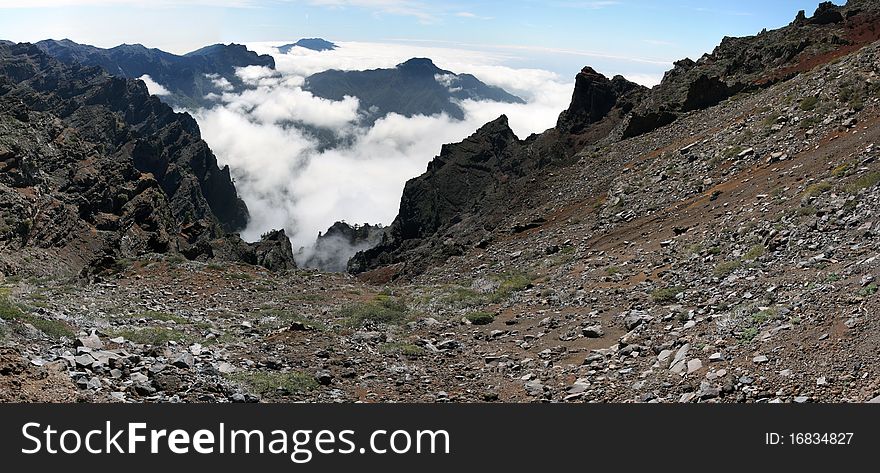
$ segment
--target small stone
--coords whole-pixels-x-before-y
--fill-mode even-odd
[[[193,366],[195,362],[194,358],[192,354],[188,352],[184,352],[178,356],[178,358],[173,361],[172,365],[179,368],[185,369],[189,369]]]
[[[244,394],[240,393],[234,393],[231,397],[232,402],[237,403],[245,403],[247,402],[247,398]]]
[[[540,381],[534,380],[528,382],[524,385],[526,392],[531,396],[536,397],[542,395],[544,391],[544,385]]]
[[[82,368],[91,367],[95,360],[91,355],[87,354],[81,354],[83,355],[76,356],[75,359],[76,366]]]
[[[104,345],[98,336],[94,334],[84,337],[78,338],[75,342],[75,347],[86,347],[94,350],[98,350],[103,349]]]
[[[723,355],[719,352],[718,352],[711,354],[709,357],[709,361],[712,362],[716,362],[723,361]]]
[[[823,376],[823,377],[818,378],[816,382],[817,386],[824,386],[828,385],[828,383],[827,378]]]
[[[133,373],[128,377],[132,380],[131,381],[137,384],[140,384],[147,383],[149,380],[147,376],[141,373]]]
[[[593,325],[586,327],[582,329],[583,336],[589,338],[599,338],[604,337],[605,333],[601,325],[597,324],[598,325]]]
[[[143,383],[141,384],[136,384],[134,387],[135,392],[139,395],[144,396],[148,396],[152,395],[156,393],[156,389],[148,384]]]
[[[768,357],[763,355],[758,355],[760,356],[755,356],[752,361],[757,364],[763,364],[769,362],[769,358]]]
[[[797,403],[805,403],[809,402],[810,398],[807,396],[798,396],[794,398],[794,402]]]
[[[687,362],[687,374],[691,374],[703,368],[703,365],[701,360],[697,359],[693,359]]]
[[[318,383],[324,386],[330,385],[332,383],[333,377],[329,371],[325,370],[320,370],[316,375],[316,379]]]

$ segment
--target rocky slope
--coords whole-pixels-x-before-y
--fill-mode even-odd
[[[179,252],[191,258],[212,257],[214,247],[236,243],[220,241],[247,223],[248,210],[237,194],[226,167],[220,168],[190,115],[176,113],[148,92],[142,82],[112,77],[97,68],[59,63],[32,45],[0,45],[0,121],[3,127],[0,152],[3,161],[2,186],[3,272],[49,272],[60,274],[104,268],[118,258],[134,257],[155,252]]]
[[[577,77],[571,105],[560,116],[557,128],[520,141],[510,128],[504,116],[484,126],[462,143],[444,146],[440,155],[430,162],[426,173],[408,182],[402,196],[400,211],[381,244],[354,257],[349,264],[350,271],[358,273],[389,265],[397,265],[394,272],[417,273],[432,263],[460,254],[468,247],[489,245],[501,220],[508,217],[510,208],[530,207],[531,201],[528,191],[548,169],[568,164],[574,153],[604,136],[621,123],[638,99],[647,93],[645,88],[619,77],[610,79],[586,67]],[[516,234],[542,224],[541,219],[514,223],[509,229]]]
[[[360,99],[361,112],[367,121],[372,122],[391,113],[396,113],[404,116],[446,114],[455,119],[464,119],[464,111],[454,102],[469,99],[494,101],[508,103],[522,103],[522,99],[511,94],[498,87],[486,85],[471,74],[458,74],[438,68],[430,59],[413,58],[392,69],[379,69],[364,71],[351,71],[329,70],[308,77],[304,88],[317,96],[334,100],[341,100],[346,96],[354,96]]]
[[[245,85],[236,73],[236,68],[255,66],[275,68],[274,58],[267,55],[259,55],[238,44],[219,44],[208,46],[181,56],[138,44],[132,45],[127,44],[108,49],[81,44],[66,40],[46,40],[35,43],[41,50],[64,63],[97,66],[116,76],[131,79],[136,79],[146,75],[168,90],[171,94],[160,97],[175,108],[195,108],[214,105],[208,94],[217,94],[242,89]]]

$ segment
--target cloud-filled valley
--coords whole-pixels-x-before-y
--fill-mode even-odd
[[[195,112],[204,138],[214,150],[221,164],[229,164],[239,192],[250,208],[251,220],[242,237],[252,241],[268,230],[283,228],[291,238],[294,248],[307,247],[301,258],[306,259],[317,235],[339,220],[354,224],[390,224],[397,212],[404,183],[425,171],[427,163],[439,153],[442,144],[460,141],[488,122],[506,113],[515,132],[522,138],[554,126],[559,113],[569,105],[573,81],[550,72],[533,69],[516,69],[504,66],[505,57],[463,50],[368,43],[340,43],[337,50],[318,52],[297,47],[282,55],[275,47],[284,43],[248,44],[249,48],[263,54],[273,54],[277,70],[256,66],[239,69],[236,74],[252,88],[239,92],[227,91],[212,97],[216,105]],[[438,67],[459,73],[471,73],[488,85],[497,86],[525,100],[525,104],[467,100],[457,103],[464,112],[464,120],[455,120],[444,114],[430,116],[389,114],[367,125],[357,96],[337,101],[317,97],[303,87],[308,76],[330,69],[351,70],[391,68],[413,57],[430,57]],[[441,83],[449,78],[437,77]]]

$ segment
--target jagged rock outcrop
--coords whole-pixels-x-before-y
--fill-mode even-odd
[[[236,261],[261,266],[273,271],[284,271],[298,268],[295,262],[291,243],[284,230],[275,230],[262,235],[261,240],[250,244],[243,241],[236,235],[226,236],[210,242],[210,252],[213,258],[222,261]]]
[[[605,137],[617,126],[647,89],[618,77],[610,79],[586,67],[577,77],[571,106],[560,115],[557,127],[521,141],[509,127],[507,117],[503,116],[485,125],[461,143],[444,145],[439,156],[429,163],[426,173],[408,182],[403,192],[399,214],[378,246],[354,255],[349,264],[349,272],[360,273],[391,264],[405,263],[406,271],[416,273],[431,263],[459,254],[467,247],[483,244],[487,233],[507,215],[507,210],[515,201],[528,206],[528,193],[536,184],[534,177],[547,167],[564,163],[587,143],[594,143]]]
[[[181,56],[138,44],[131,45],[125,44],[107,50],[66,40],[46,40],[36,43],[37,47],[64,63],[97,66],[116,76],[135,80],[147,74],[170,93],[160,98],[174,107],[195,108],[214,104],[208,94],[219,94],[244,87],[244,83],[236,73],[237,68],[249,66],[275,67],[274,59],[268,55],[260,55],[239,44],[217,44],[205,47]]]
[[[848,53],[880,38],[877,24],[880,19],[880,6],[872,0],[855,0],[842,7],[824,1],[809,19],[801,11],[790,25],[773,31],[763,31],[755,36],[736,38],[726,36],[715,50],[696,61],[686,59],[676,62],[673,69],[667,72],[659,85],[652,89],[648,97],[636,107],[623,132],[623,137],[633,137],[656,129],[675,121],[681,114],[710,107],[739,93],[766,87],[811,69],[817,65]]]
[[[324,233],[319,234],[313,247],[300,249],[298,256],[301,267],[312,268],[330,272],[346,272],[348,260],[358,252],[374,247],[382,241],[387,229],[380,225],[350,225],[345,222],[336,222]]]
[[[0,45],[0,156],[3,172],[0,176],[0,250],[4,255],[4,272],[47,271],[64,274],[101,269],[119,258],[134,257],[149,253],[179,252],[190,258],[214,258],[211,243],[219,238],[237,238],[229,235],[247,224],[248,213],[231,180],[228,167],[220,168],[190,115],[177,113],[149,93],[142,82],[113,77],[95,67],[62,64],[30,44]],[[277,252],[263,250],[266,261],[275,261]]]
[[[628,113],[637,103],[643,93],[648,90],[644,87],[628,81],[621,76],[616,76],[610,80],[590,67],[585,67],[576,77],[574,90],[571,103],[568,109],[561,114],[556,125],[556,130],[562,133],[575,134],[583,132],[588,126],[601,120],[607,116],[616,106],[624,113]]]

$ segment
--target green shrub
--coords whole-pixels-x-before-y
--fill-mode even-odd
[[[487,325],[493,322],[495,318],[494,314],[487,312],[479,311],[481,312],[474,312],[466,315],[466,318],[474,325]]]
[[[860,177],[845,187],[846,191],[853,194],[865,189],[873,187],[879,183],[880,183],[880,172],[871,172]]]
[[[487,303],[489,298],[487,294],[482,294],[469,288],[463,287],[455,287],[440,298],[441,302],[446,306],[450,306],[460,308],[470,307]]]
[[[188,323],[188,319],[184,318],[184,317],[169,313],[150,310],[148,311],[141,312],[132,316],[133,319],[138,319],[142,318],[150,320],[169,322],[174,322],[178,324],[184,324]]]
[[[815,183],[807,187],[804,192],[805,195],[811,197],[816,197],[830,191],[832,189],[832,185],[827,182],[823,181],[821,182]]]
[[[533,277],[523,272],[510,272],[498,277],[499,282],[499,286],[494,293],[491,298],[493,302],[500,302],[509,298],[513,293],[522,291],[532,286]]]
[[[147,327],[149,328],[135,329],[135,328],[113,331],[113,335],[121,337],[138,344],[158,346],[163,345],[171,341],[182,342],[186,340],[186,335],[179,331],[161,327]]]
[[[878,292],[878,285],[873,283],[863,288],[859,291],[859,295],[863,297],[873,296],[874,295]]]
[[[716,266],[713,272],[714,276],[721,278],[727,276],[732,273],[738,269],[742,266],[742,262],[738,260],[733,260],[720,263]]]
[[[0,318],[8,322],[13,323],[29,324],[42,332],[51,338],[56,339],[63,337],[73,338],[75,334],[73,330],[63,321],[42,318],[28,312],[22,308],[23,306],[14,303],[9,300],[9,295],[10,291],[7,287],[0,289]]]
[[[282,395],[302,392],[312,390],[318,387],[318,382],[314,377],[304,373],[296,371],[289,372],[245,372],[230,374],[228,378],[240,384],[245,385],[258,395],[265,396],[276,394]]]
[[[657,289],[652,292],[651,296],[654,302],[659,303],[669,303],[677,301],[677,295],[683,291],[684,289],[680,287],[669,287],[667,288]]]
[[[750,261],[758,259],[766,253],[766,248],[762,245],[753,245],[744,256],[744,260]]]
[[[756,338],[759,333],[759,329],[756,327],[749,327],[741,332],[739,338],[741,342],[746,343],[750,343]]]
[[[318,330],[325,330],[326,326],[319,322],[311,320],[299,314],[290,311],[274,308],[264,308],[259,310],[258,315],[266,317],[273,317],[285,324],[300,323]]]
[[[361,327],[368,323],[385,324],[401,324],[406,318],[408,310],[405,304],[399,300],[391,296],[383,295],[378,295],[373,301],[348,305],[339,310],[339,315],[345,319],[346,325],[353,327]]]
[[[810,96],[805,98],[801,100],[799,106],[802,111],[811,111],[815,109],[819,101],[818,97],[814,96]]]

